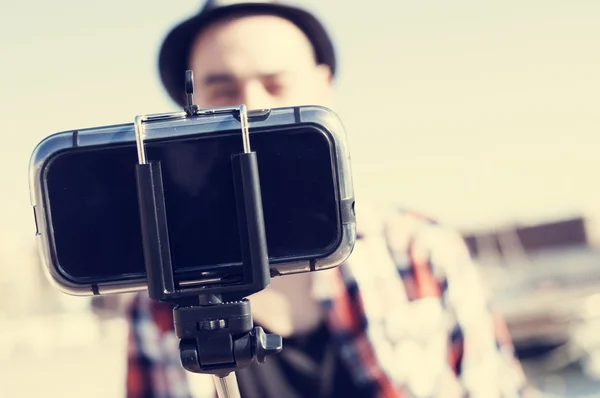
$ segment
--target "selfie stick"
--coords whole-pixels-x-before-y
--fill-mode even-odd
[[[219,397],[240,398],[235,371],[251,364],[255,360],[262,364],[268,355],[280,352],[282,348],[282,338],[278,335],[266,334],[261,327],[254,327],[249,300],[244,297],[264,289],[271,283],[256,153],[251,150],[249,137],[248,114],[245,106],[200,110],[193,102],[193,76],[191,71],[186,71],[186,87],[187,105],[183,112],[138,116],[135,120],[135,131],[139,162],[136,166],[136,173],[142,237],[149,295],[151,299],[175,305],[173,311],[175,332],[180,341],[180,356],[183,367],[190,372],[212,374]],[[233,272],[211,271],[214,277],[193,281],[178,282],[174,271],[170,250],[165,195],[160,161],[147,161],[145,149],[145,125],[154,121],[191,118],[195,116],[226,113],[239,117],[243,151],[232,155],[232,169],[236,201],[239,228],[242,258],[242,264]],[[202,242],[198,242],[200,253]]]

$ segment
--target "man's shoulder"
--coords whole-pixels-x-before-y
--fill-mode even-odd
[[[383,236],[397,248],[406,248],[410,245],[417,243],[428,246],[453,245],[464,246],[464,240],[457,230],[451,226],[443,223],[430,214],[421,211],[406,207],[388,205],[384,206],[377,206],[369,204],[363,206],[357,216],[357,234],[359,239],[379,236]]]
[[[406,244],[421,245],[430,250],[452,247],[456,249],[461,249],[460,255],[465,254],[463,249],[466,249],[463,238],[457,229],[449,225],[443,224],[436,219],[430,216],[420,212],[405,208],[397,208],[388,215],[384,221],[384,232],[392,242],[395,238],[405,236]]]
[[[471,258],[468,248],[461,234],[454,228],[441,222],[430,215],[419,211],[404,207],[391,206],[365,207],[363,215],[357,217],[358,239],[368,239],[378,237],[383,240],[396,266],[402,271],[411,272],[416,267],[426,268],[431,272],[440,276],[447,276],[449,269],[457,267],[463,267],[470,262]],[[358,223],[364,223],[362,228]]]

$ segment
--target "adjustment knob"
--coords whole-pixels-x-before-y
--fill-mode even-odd
[[[256,358],[259,363],[264,363],[268,355],[279,353],[283,349],[282,337],[278,335],[274,334],[266,334],[261,327],[254,327],[254,345]]]
[[[216,320],[206,320],[198,323],[199,325],[199,330],[204,330],[206,331],[223,329],[227,326],[224,319],[218,319]]]

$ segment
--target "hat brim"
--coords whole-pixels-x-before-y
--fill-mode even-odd
[[[184,21],[171,30],[163,41],[159,54],[159,69],[160,77],[165,88],[172,99],[182,107],[185,103],[185,72],[189,67],[189,52],[194,40],[201,31],[218,19],[240,13],[247,13],[270,15],[275,15],[289,20],[300,28],[307,36],[313,45],[318,63],[328,65],[335,75],[336,62],[333,44],[323,25],[311,14],[301,9],[287,5],[263,3],[254,4],[250,3],[241,3],[203,11],[197,15]]]

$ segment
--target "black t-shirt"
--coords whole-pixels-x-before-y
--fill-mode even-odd
[[[283,339],[283,349],[281,353],[269,356],[264,364],[254,363],[236,373],[241,396],[243,398],[328,398],[347,397],[366,398],[372,396],[365,391],[359,391],[345,366],[340,359],[338,352],[331,340],[327,327],[323,325],[310,334],[297,337]]]

